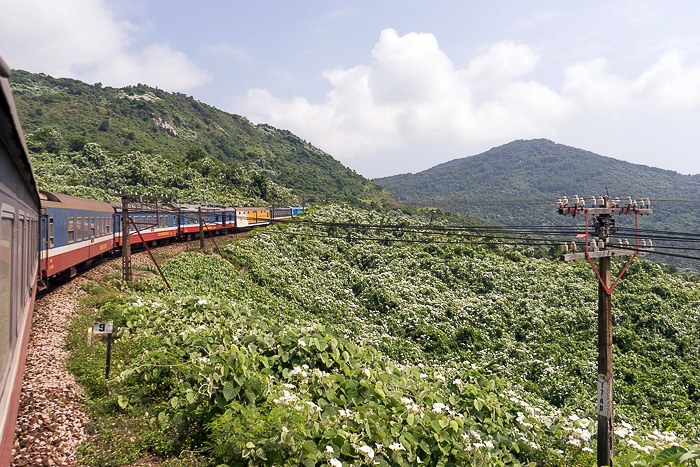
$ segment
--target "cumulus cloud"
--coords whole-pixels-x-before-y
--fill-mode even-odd
[[[629,112],[640,113],[658,113],[673,114],[677,112],[687,112],[700,110],[700,65],[686,65],[684,52],[677,50],[672,50],[665,53],[645,71],[633,79],[626,79],[609,72],[606,60],[600,57],[590,61],[573,64],[564,71],[563,94],[576,102],[581,111],[605,111],[611,113]]]
[[[402,148],[448,139],[452,142],[501,141],[511,138],[548,136],[556,132],[556,125],[572,111],[570,101],[543,85],[524,78],[537,66],[538,56],[529,46],[507,42],[497,43],[471,61],[466,68],[458,68],[441,49],[434,34],[410,33],[400,36],[393,28],[382,31],[373,51],[371,63],[346,69],[329,70],[323,73],[332,87],[323,103],[313,104],[301,97],[285,100],[259,89],[249,91],[234,109],[256,120],[287,128],[305,137],[340,159],[351,159],[371,151]]]
[[[139,30],[139,26],[118,19],[102,0],[66,0],[57,2],[38,0],[5,0],[3,4],[3,13],[0,17],[0,41],[3,45],[4,59],[11,67],[46,73],[58,77],[71,77],[91,82],[97,81],[114,86],[120,86],[142,82],[174,91],[185,90],[205,83],[211,78],[206,72],[200,69],[181,52],[172,49],[166,44],[154,43],[138,49],[133,45],[132,34]]]

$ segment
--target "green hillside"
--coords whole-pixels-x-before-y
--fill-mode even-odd
[[[334,205],[313,209],[293,221],[254,232],[250,237],[221,246],[224,255],[235,267],[213,254],[190,252],[164,264],[163,269],[174,291],[169,293],[159,277],[134,286],[127,296],[120,281],[94,283],[87,313],[72,325],[71,367],[86,385],[91,409],[98,414],[94,436],[84,450],[87,465],[131,464],[147,452],[176,456],[196,452],[202,465],[411,466],[595,466],[596,432],[597,287],[591,267],[538,257],[532,249],[508,249],[452,237],[449,244],[440,233],[395,228],[426,225],[430,217],[394,211],[368,211]],[[671,274],[655,263],[639,260],[634,263],[613,296],[615,397],[615,466],[695,466],[700,456],[700,349],[698,345],[700,292],[697,278]],[[97,320],[113,320],[116,329],[109,391],[104,381],[104,343],[87,345],[83,329]],[[348,223],[365,225],[359,229],[348,228]]]
[[[556,199],[577,194],[587,199],[608,193],[613,197],[649,197],[652,201],[653,215],[640,220],[640,228],[695,233],[700,232],[700,175],[682,175],[676,172],[620,161],[542,139],[514,141],[481,154],[451,161],[416,174],[404,174],[374,180],[396,195],[404,202],[444,207],[466,217],[478,218],[507,225],[561,225],[572,221],[557,215],[555,208]],[[664,257],[658,259],[671,261],[680,266],[697,270],[697,262]],[[633,216],[617,221],[624,226],[633,226]],[[671,201],[672,200],[691,200],[695,203]]]
[[[289,132],[266,125],[254,125],[244,117],[229,114],[180,93],[170,93],[141,84],[119,89],[88,84],[72,79],[57,79],[44,75],[14,70],[10,81],[20,118],[32,155],[45,154],[44,159],[69,153],[80,154],[87,143],[97,143],[108,158],[117,159],[131,153],[162,156],[175,170],[189,168],[208,176],[225,180],[239,178],[236,172],[245,172],[243,179],[250,179],[255,174],[289,190],[291,196],[299,202],[311,198],[327,198],[355,203],[383,203],[392,197],[381,187],[350,170],[329,155]]]

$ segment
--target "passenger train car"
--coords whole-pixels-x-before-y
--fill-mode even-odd
[[[59,274],[75,275],[80,266],[86,265],[103,256],[119,252],[125,235],[122,228],[123,208],[121,204],[84,199],[37,189],[28,152],[11,95],[8,79],[10,71],[0,57],[0,467],[10,466],[16,420],[36,291]],[[129,236],[131,244],[164,244],[174,240],[190,240],[199,236],[202,230],[206,235],[223,234],[287,219],[303,212],[304,207],[218,207],[176,204],[160,205],[132,201],[127,206],[129,214]]]
[[[76,275],[78,266],[86,265],[105,255],[121,250],[123,234],[122,230],[123,208],[121,204],[91,200],[40,190],[41,205],[40,246],[40,288],[45,287],[50,279],[59,274]],[[225,234],[288,219],[303,212],[304,207],[220,207],[177,204],[159,205],[133,202],[128,204],[130,245],[138,245],[144,242],[152,246],[166,244],[174,240],[191,240],[200,236],[200,215],[202,220],[202,230],[205,236]]]
[[[38,242],[40,202],[27,149],[12,98],[8,80],[11,71],[0,57],[0,437],[0,466],[10,465],[16,419],[36,288],[38,261]]]

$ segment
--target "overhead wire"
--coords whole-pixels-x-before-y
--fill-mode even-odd
[[[322,235],[305,232],[275,232],[287,235],[337,239],[350,239],[354,241],[372,241],[410,243],[469,244],[515,246],[540,246],[553,247],[558,244],[571,242],[572,238],[564,238],[564,236],[580,236],[585,234],[585,227],[559,226],[477,226],[412,225],[394,224],[376,224],[341,222],[331,222],[300,220],[288,225],[301,224],[313,227],[338,228],[348,230],[348,235],[328,234]],[[690,233],[661,231],[649,229],[632,229],[620,227],[622,233],[626,232],[643,234],[644,238],[677,242],[700,242],[700,235]],[[658,250],[677,250],[700,251],[700,249],[686,246],[656,245],[653,250],[622,246],[614,247],[620,249],[630,249],[657,255],[699,260],[699,257]],[[384,232],[394,235],[415,234],[448,236],[450,240],[400,238],[394,237],[359,236],[349,232],[352,230]]]

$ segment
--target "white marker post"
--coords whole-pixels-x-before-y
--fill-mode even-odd
[[[96,323],[93,327],[93,334],[107,334],[107,342],[106,365],[105,378],[108,379],[109,378],[111,358],[111,349],[113,326],[113,321],[105,322]]]

